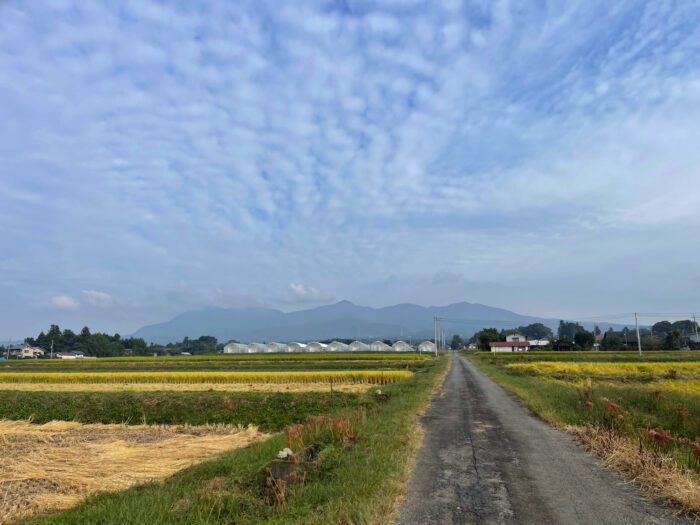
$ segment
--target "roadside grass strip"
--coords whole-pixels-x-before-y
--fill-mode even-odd
[[[4,373],[0,374],[0,382],[5,383],[116,384],[149,383],[178,384],[219,384],[236,383],[287,384],[328,383],[375,384],[379,385],[390,384],[412,376],[412,372],[405,370],[380,370],[370,371],[362,370],[360,371],[331,371],[251,372],[116,372],[110,373],[92,372]]]
[[[127,488],[137,483],[163,478],[217,453],[243,446],[268,437],[253,427],[245,428],[219,425],[201,426],[164,426],[88,425],[72,422],[54,421],[38,426],[25,421],[0,421],[0,441],[2,448],[0,461],[0,524],[5,524],[22,517],[44,511],[68,508],[93,493]]]

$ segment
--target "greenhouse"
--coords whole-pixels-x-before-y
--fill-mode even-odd
[[[266,345],[261,343],[257,343],[253,342],[248,345],[248,353],[264,353],[266,349]]]
[[[288,350],[290,352],[305,352],[306,350],[307,345],[303,343],[295,342],[289,343]]]
[[[349,351],[354,352],[366,352],[370,350],[370,347],[366,344],[359,341],[353,341],[348,347]]]
[[[371,342],[370,349],[371,351],[376,352],[391,352],[392,350],[391,346],[390,346],[385,343],[381,341],[376,341],[372,343]]]
[[[315,342],[313,342],[308,344],[305,351],[308,352],[324,352],[328,351],[328,345],[323,343]]]
[[[336,341],[334,341],[329,344],[328,345],[326,351],[331,352],[347,352],[348,350],[348,345],[344,343]]]
[[[242,354],[248,352],[248,345],[242,343],[232,342],[224,345],[223,353],[228,354]]]
[[[434,353],[436,352],[436,348],[434,343],[430,341],[425,341],[421,343],[420,343],[418,347],[419,351],[422,353]]]
[[[394,343],[392,347],[394,351],[399,352],[411,352],[414,350],[412,346],[407,343],[403,341],[399,340]]]
[[[268,353],[281,353],[289,351],[288,345],[282,343],[272,342],[266,345],[265,351]]]

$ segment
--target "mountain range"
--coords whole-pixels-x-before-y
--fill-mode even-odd
[[[275,309],[257,308],[211,308],[183,313],[166,322],[145,326],[136,331],[133,335],[158,344],[179,341],[185,337],[196,338],[202,335],[215,336],[221,343],[234,339],[241,342],[304,341],[343,338],[367,340],[385,339],[428,339],[433,337],[433,317],[443,318],[441,323],[449,337],[455,333],[468,337],[485,327],[510,328],[540,322],[556,331],[559,320],[522,315],[504,309],[466,302],[461,302],[439,307],[434,306],[426,307],[414,304],[401,304],[379,308],[359,306],[346,300],[334,304],[287,313]],[[592,323],[582,323],[587,329],[592,329]]]

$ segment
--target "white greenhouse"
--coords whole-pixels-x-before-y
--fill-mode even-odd
[[[254,342],[248,345],[248,353],[264,353],[266,349],[266,345],[262,343],[258,343]]]
[[[344,343],[336,341],[332,341],[334,342],[329,343],[327,347],[326,351],[331,352],[348,352],[348,345]]]
[[[316,342],[312,342],[308,344],[306,348],[306,352],[324,352],[328,351],[328,345],[323,343]]]
[[[391,346],[390,346],[385,343],[381,341],[376,341],[372,343],[371,343],[370,347],[371,351],[376,352],[391,352],[392,350]]]
[[[295,342],[289,343],[288,350],[288,351],[297,353],[298,352],[305,352],[306,350],[307,345],[303,343]]]
[[[412,346],[407,343],[403,341],[396,341],[393,345],[392,347],[394,351],[399,352],[411,352],[414,350]]]
[[[436,350],[435,344],[431,341],[425,341],[421,343],[420,343],[418,347],[419,351],[422,353],[432,353],[434,354]]]
[[[241,343],[231,342],[224,346],[223,353],[226,354],[243,354],[248,352],[248,345]]]
[[[288,346],[288,345],[281,343],[273,342],[266,344],[266,352],[269,353],[282,353],[287,352],[289,351]]]
[[[370,346],[366,344],[359,341],[353,341],[349,346],[349,351],[354,352],[366,352],[370,350]]]

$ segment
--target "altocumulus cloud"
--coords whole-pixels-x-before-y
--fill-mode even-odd
[[[0,292],[10,306],[0,306],[3,322],[33,330],[54,319],[35,310],[57,287],[99,309],[96,328],[129,329],[197,306],[238,304],[242,298],[291,307],[332,296],[377,305],[400,301],[428,303],[470,300],[542,314],[621,311],[691,308],[699,291],[693,263],[700,255],[697,243],[700,143],[700,7],[694,1],[575,1],[555,3],[463,2],[184,2],[41,1],[0,3],[0,69],[9,81],[0,84],[0,191],[5,198],[0,211]],[[120,294],[118,303],[100,294],[106,283]],[[455,285],[433,286],[447,277]]]

